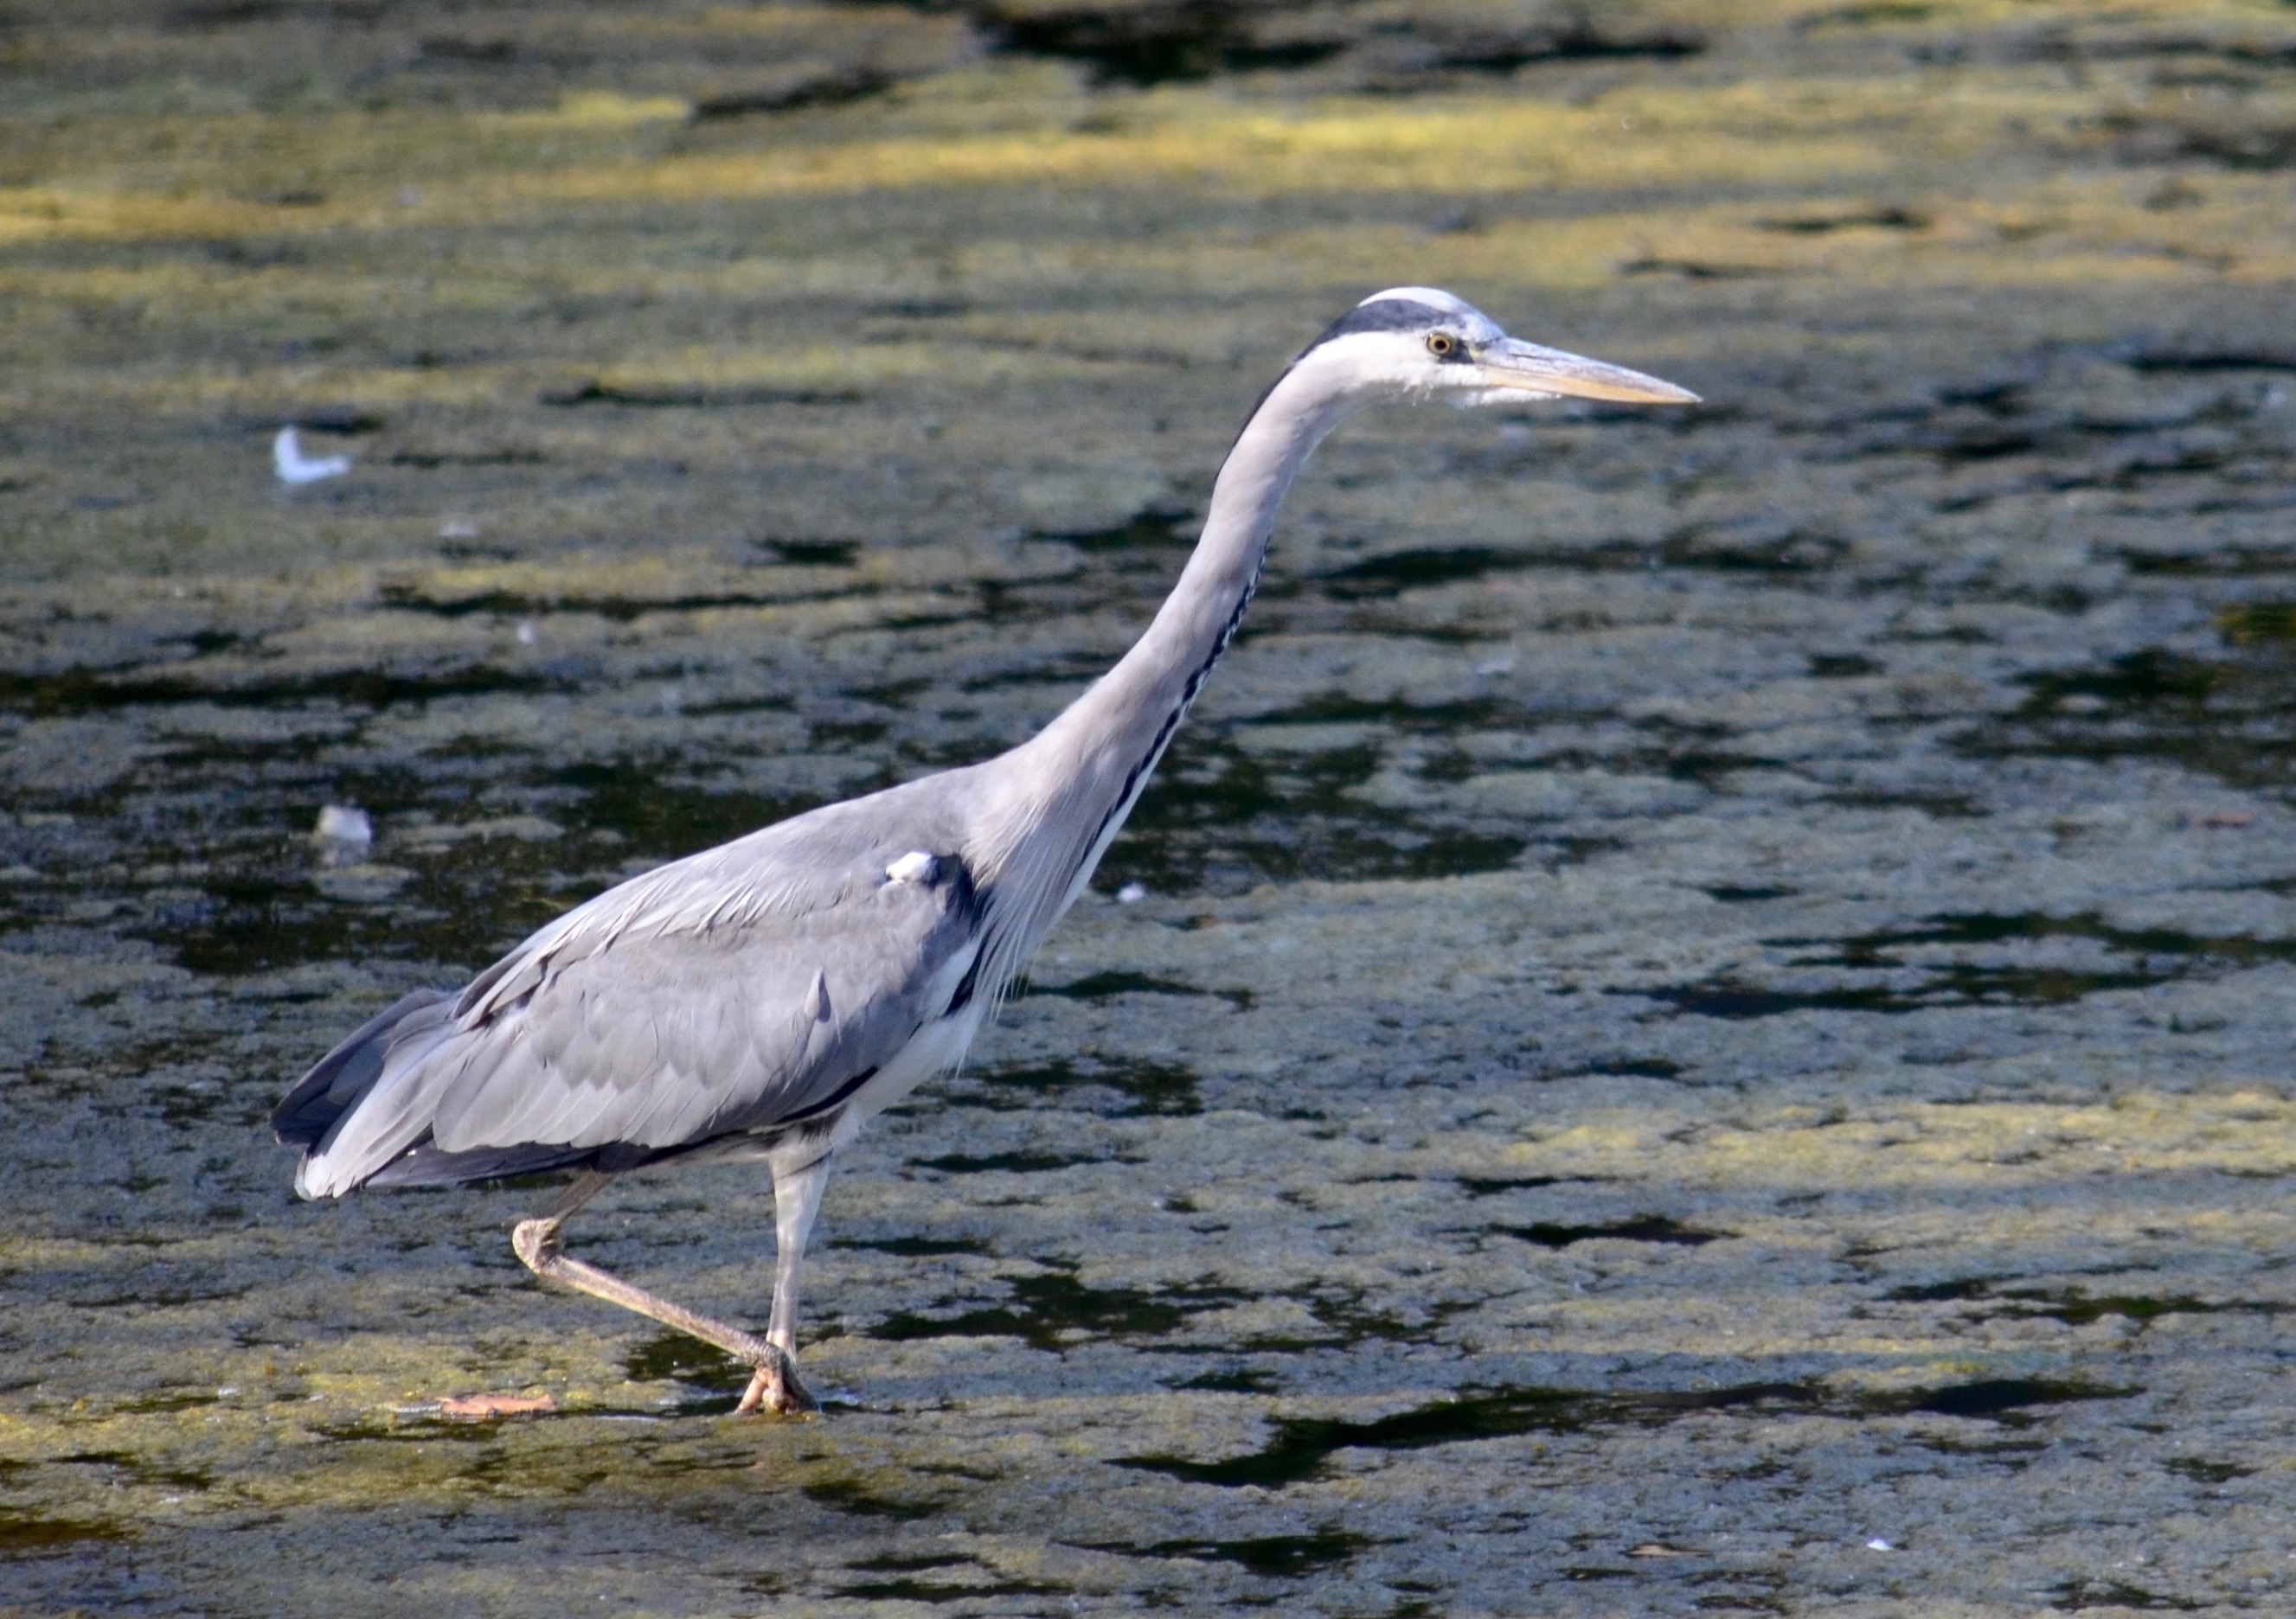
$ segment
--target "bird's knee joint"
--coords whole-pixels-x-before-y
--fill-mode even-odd
[[[513,1228],[512,1247],[519,1258],[531,1270],[542,1273],[559,1255],[558,1222],[543,1219],[530,1219],[521,1222]]]

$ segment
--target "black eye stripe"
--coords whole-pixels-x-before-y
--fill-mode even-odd
[[[1444,311],[1410,299],[1383,298],[1357,307],[1328,327],[1304,353],[1336,338],[1364,332],[1407,330],[1435,325],[1446,318]]]

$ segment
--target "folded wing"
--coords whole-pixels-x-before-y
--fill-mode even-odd
[[[455,997],[419,992],[371,1022],[321,1061],[274,1113],[282,1139],[307,1146],[297,1184],[306,1196],[340,1195],[370,1180],[456,1180],[586,1161],[631,1161],[810,1116],[891,1059],[946,1008],[978,948],[980,897],[955,853],[890,870],[916,846],[825,816],[787,823],[652,872],[603,895],[539,931]]]

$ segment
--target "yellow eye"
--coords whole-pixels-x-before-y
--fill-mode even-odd
[[[1426,346],[1430,352],[1439,358],[1446,358],[1452,355],[1456,348],[1456,339],[1448,333],[1438,331],[1430,334],[1426,339]]]

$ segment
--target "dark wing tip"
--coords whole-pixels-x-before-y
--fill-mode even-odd
[[[318,1145],[334,1124],[356,1107],[381,1076],[390,1048],[409,1020],[442,1005],[454,992],[424,988],[413,992],[365,1023],[323,1057],[275,1106],[268,1120],[280,1143],[308,1149]]]

